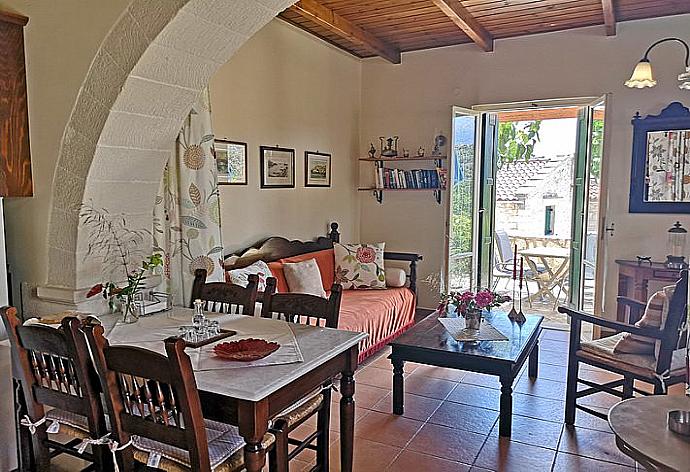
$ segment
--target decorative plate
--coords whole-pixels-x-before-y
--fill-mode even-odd
[[[275,342],[270,342],[260,339],[249,338],[242,340],[217,344],[213,349],[215,356],[228,360],[245,362],[254,361],[265,357],[279,349],[280,345]]]

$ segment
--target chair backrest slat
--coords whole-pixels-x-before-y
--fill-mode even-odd
[[[14,307],[5,307],[0,310],[10,342],[15,366],[22,385],[28,414],[34,422],[45,416],[45,407],[56,408],[87,417],[91,438],[98,438],[106,433],[105,418],[100,399],[100,387],[85,338],[81,328],[82,322],[74,317],[65,317],[58,327],[39,325],[23,325]],[[38,429],[38,434],[45,438],[45,424]]]
[[[333,328],[337,328],[343,287],[339,284],[333,284],[329,298],[323,298],[315,295],[295,293],[275,293],[276,285],[276,279],[270,276],[267,280],[262,305],[262,317],[282,319],[288,322]]]
[[[239,285],[222,282],[206,282],[207,273],[205,269],[197,269],[195,273],[195,279],[193,283],[190,307],[193,307],[194,300],[201,299],[204,303],[204,309],[208,311],[229,314],[242,314],[250,316],[254,314],[255,304],[257,299],[259,278],[255,273],[248,276],[248,284],[245,288]]]
[[[111,422],[112,434],[120,444],[125,444],[134,435],[147,438],[188,451],[192,470],[210,471],[207,436],[199,397],[189,356],[184,352],[185,344],[181,338],[170,338],[165,341],[165,355],[133,346],[110,346],[103,334],[101,325],[86,328],[87,334],[105,395]],[[134,462],[131,448],[120,450],[119,459],[124,470],[131,470]]]

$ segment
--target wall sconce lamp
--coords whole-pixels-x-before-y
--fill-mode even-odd
[[[690,47],[686,41],[678,38],[666,38],[655,42],[648,48],[643,57],[636,66],[631,77],[625,84],[628,88],[647,88],[656,86],[657,82],[653,77],[652,67],[648,57],[652,49],[661,44],[672,41],[681,43],[684,47],[686,52],[685,59],[685,71],[678,76],[678,80],[680,81],[679,88],[686,90],[690,90]]]

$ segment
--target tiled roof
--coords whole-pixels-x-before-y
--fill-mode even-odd
[[[563,160],[570,156],[559,156],[555,158],[533,158],[528,161],[519,161],[503,165],[497,172],[496,192],[498,201],[516,201],[520,200],[519,196],[528,194],[535,190],[541,181],[553,171]]]

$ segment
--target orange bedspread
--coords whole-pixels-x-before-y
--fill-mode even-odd
[[[341,307],[338,328],[353,331],[366,332],[370,336],[360,344],[360,362],[383,347],[388,342],[401,334],[414,323],[415,297],[413,292],[407,288],[390,288],[383,290],[344,290],[342,294]]]

